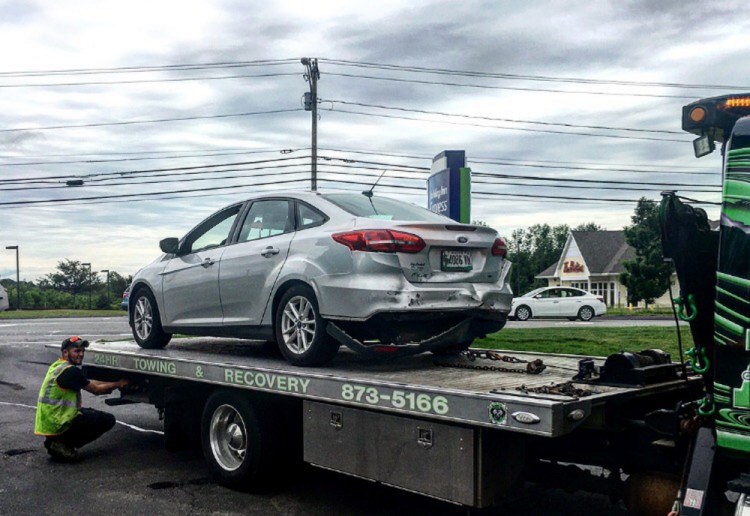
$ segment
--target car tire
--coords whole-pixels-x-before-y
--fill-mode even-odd
[[[582,321],[590,321],[595,315],[594,309],[587,305],[580,308],[578,312],[578,318]]]
[[[318,366],[328,363],[337,353],[339,345],[326,331],[326,322],[320,315],[317,300],[311,288],[305,285],[295,285],[285,292],[280,299],[276,310],[275,321],[276,340],[280,350],[285,359],[293,365],[306,367],[311,366]]]
[[[213,393],[208,399],[204,407],[201,419],[201,445],[211,476],[220,484],[235,490],[251,491],[267,487],[269,474],[274,468],[274,458],[278,449],[278,433],[274,430],[271,417],[263,410],[263,406],[252,403],[248,394],[224,390],[220,390]]]
[[[159,312],[156,302],[152,294],[148,289],[142,288],[135,293],[134,297],[131,301],[130,323],[134,339],[141,348],[150,349],[161,349],[165,347],[171,339],[172,335],[164,331],[161,324]]]
[[[521,321],[527,321],[532,317],[532,313],[529,307],[525,305],[522,305],[517,308],[515,312],[515,316],[516,320]]]

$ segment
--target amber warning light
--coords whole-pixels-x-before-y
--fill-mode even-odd
[[[725,106],[728,108],[746,107],[750,107],[750,97],[737,97],[733,98],[726,99]]]
[[[706,117],[706,111],[703,107],[699,106],[692,109],[690,113],[690,118],[693,122],[698,123],[702,122]]]

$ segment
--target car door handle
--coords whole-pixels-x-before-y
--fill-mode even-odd
[[[210,258],[206,258],[201,264],[202,267],[207,268],[215,264],[216,263],[214,259]]]
[[[269,247],[265,248],[261,253],[261,255],[267,258],[268,257],[279,254],[280,250],[269,246]]]

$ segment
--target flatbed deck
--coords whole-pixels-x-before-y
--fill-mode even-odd
[[[620,387],[575,383],[574,387],[591,392],[585,396],[536,393],[526,390],[563,384],[571,381],[577,370],[581,356],[495,350],[523,361],[542,360],[547,369],[538,374],[525,373],[526,364],[477,359],[473,362],[464,357],[445,358],[427,354],[390,360],[372,361],[342,349],[334,360],[323,368],[302,368],[291,366],[271,350],[258,343],[233,339],[192,338],[175,340],[164,350],[146,350],[129,341],[92,344],[88,350],[84,366],[268,392],[382,411],[552,437],[567,434],[587,420],[592,413],[607,404],[685,388],[686,380],[672,380],[643,387]],[[596,365],[604,364],[604,358],[594,358]]]

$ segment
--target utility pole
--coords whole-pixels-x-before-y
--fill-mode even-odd
[[[107,304],[108,308],[111,303],[110,288],[110,271],[105,269],[106,270],[101,270],[100,273],[106,273],[107,275],[107,280],[106,278],[107,286]]]
[[[19,245],[13,246],[6,246],[6,250],[15,250],[16,256],[16,310],[21,310],[21,290],[20,277],[19,254]]]
[[[92,297],[92,290],[91,292],[92,286],[92,268],[91,263],[82,263],[81,265],[85,267],[88,267],[88,271],[89,295],[88,309],[91,310],[92,304],[91,305]]]
[[[312,112],[312,127],[311,150],[311,190],[316,192],[317,188],[317,119],[318,121],[317,108],[318,101],[317,94],[317,82],[320,77],[318,66],[318,60],[314,58],[302,58],[301,62],[306,68],[306,72],[303,76],[305,80],[309,83],[310,91],[305,93],[305,110]]]

